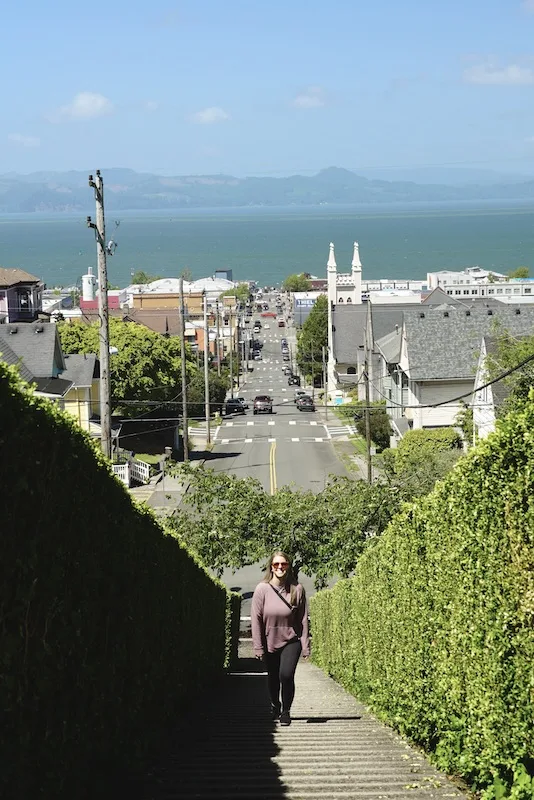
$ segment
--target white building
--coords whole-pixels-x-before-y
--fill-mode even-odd
[[[504,303],[525,303],[534,302],[534,279],[528,278],[509,278],[503,274],[482,269],[474,266],[463,271],[441,271],[427,274],[428,289],[440,288],[450,296],[465,300],[472,298],[492,298]]]

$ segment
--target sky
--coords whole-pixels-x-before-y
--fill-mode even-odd
[[[181,0],[177,2],[108,0],[85,5],[64,0],[17,0],[2,11],[0,150],[0,173],[121,167],[164,175],[199,174],[265,175],[310,174],[332,165],[356,170],[449,165],[534,173],[534,0],[253,0]]]

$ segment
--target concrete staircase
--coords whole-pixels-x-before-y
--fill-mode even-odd
[[[282,800],[347,800],[355,798],[369,800],[462,798],[467,796],[444,775],[433,768],[422,755],[367,712],[364,707],[312,664],[301,661],[297,669],[297,689],[290,727],[284,728],[270,720],[265,676],[262,663],[252,660],[251,642],[242,642],[238,670],[225,678],[222,685],[205,696],[201,705],[181,720],[168,750],[149,773],[135,781],[135,791],[129,790],[126,796],[143,800]]]

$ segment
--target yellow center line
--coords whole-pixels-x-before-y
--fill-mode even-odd
[[[272,442],[270,452],[269,458],[270,474],[270,489],[271,495],[275,494],[277,490],[276,465],[275,459],[276,449],[276,442]]]

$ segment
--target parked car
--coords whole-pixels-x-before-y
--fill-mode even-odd
[[[307,396],[305,391],[303,390],[296,390],[295,393],[294,402],[297,403],[297,402],[300,397]]]
[[[290,357],[288,353],[284,353],[283,356],[283,361],[285,362],[290,360]]]
[[[247,399],[244,397],[239,397],[235,399],[242,404],[245,410],[246,410],[250,407],[249,406]]]
[[[291,367],[289,365],[285,365],[282,370],[284,375],[291,375],[292,373]]]
[[[278,327],[285,327],[285,322],[282,318],[278,320]]]
[[[297,409],[300,411],[310,411],[315,412],[315,405],[313,400],[309,395],[304,395],[299,397],[297,401]]]
[[[288,384],[289,386],[293,385],[300,386],[301,384],[301,378],[298,376],[294,375],[290,375],[288,379]]]
[[[254,398],[253,411],[254,415],[261,413],[272,413],[272,398],[267,395],[259,395]]]
[[[238,398],[234,398],[226,401],[225,408],[225,416],[234,413],[242,413],[242,414],[246,413],[245,408],[242,402]]]
[[[259,350],[255,350],[253,354],[253,359],[256,360],[262,360],[262,355],[260,351]]]

